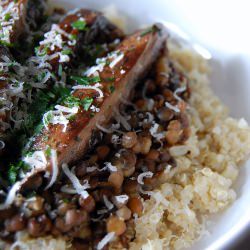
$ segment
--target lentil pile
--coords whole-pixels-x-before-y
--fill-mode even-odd
[[[1,238],[8,241],[13,241],[16,232],[26,230],[31,237],[39,237],[48,235],[61,236],[70,241],[74,249],[108,249],[108,242],[115,239],[122,248],[128,248],[130,242],[135,236],[133,219],[141,215],[143,211],[143,201],[149,198],[150,192],[164,182],[165,174],[164,170],[176,167],[174,153],[169,152],[169,147],[183,144],[188,138],[190,133],[189,122],[186,113],[187,105],[186,101],[190,95],[187,78],[177,70],[168,59],[167,52],[164,50],[146,78],[137,85],[133,92],[131,100],[123,100],[123,104],[114,111],[114,118],[108,127],[102,127],[97,124],[97,129],[91,140],[92,149],[74,166],[63,165],[60,177],[53,187],[46,191],[46,181],[40,174],[30,180],[24,191],[19,194],[12,208],[1,213],[1,228]]]

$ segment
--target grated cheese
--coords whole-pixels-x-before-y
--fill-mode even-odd
[[[149,129],[151,135],[159,141],[160,140],[164,138],[165,137],[165,133],[164,132],[158,133],[157,133],[159,126],[159,124],[155,123],[154,123],[150,129],[150,131]]]
[[[123,204],[127,203],[128,199],[129,199],[128,195],[127,195],[123,194],[125,195],[114,196],[115,201],[118,203]]]
[[[143,179],[146,178],[152,178],[153,177],[153,173],[150,171],[145,172],[140,174],[139,175],[137,178],[137,182],[142,185],[144,185],[144,183]]]
[[[53,111],[53,110],[46,112],[43,116],[43,123],[44,127],[48,130],[48,125],[51,124],[56,125],[54,124],[59,124],[64,126],[62,131],[65,132],[66,132],[67,126],[69,122],[69,120],[72,116],[73,115],[77,114],[79,107],[74,107],[70,108],[60,105],[56,105],[55,108],[58,109]],[[62,114],[65,113],[67,114]]]
[[[117,170],[117,168],[110,163],[112,162],[106,162],[104,163],[105,167],[102,169],[107,169],[111,171],[112,172],[116,172]]]
[[[165,106],[170,109],[177,113],[181,112],[180,111],[180,109],[178,107],[174,106],[170,103],[169,102],[165,102]]]
[[[94,112],[100,112],[100,108],[95,107],[97,106],[91,105],[90,110]]]
[[[124,55],[123,53],[119,55],[116,54],[118,53],[114,53],[114,56],[111,58],[115,58],[114,59],[109,65],[110,68],[115,68],[113,67],[123,59]]]
[[[46,187],[45,190],[49,189],[56,181],[59,171],[57,158],[57,154],[56,150],[52,149],[51,150],[51,155],[52,167],[52,171],[51,178],[49,183]]]
[[[43,151],[36,151],[30,156],[25,156],[23,159],[23,161],[27,164],[32,168],[42,168],[46,167],[47,163],[47,160]]]
[[[129,131],[131,130],[131,125],[127,122],[126,118],[121,115],[118,109],[114,108],[114,112],[115,116],[114,117],[117,122],[123,125],[124,128]]]
[[[110,242],[115,238],[115,233],[113,232],[108,233],[100,242],[99,242],[97,246],[97,250],[101,250],[102,249]]]
[[[73,172],[69,170],[68,165],[64,163],[63,162],[62,167],[63,171],[68,178],[69,178],[73,185],[77,193],[79,194],[85,199],[89,196],[88,192],[85,190],[88,188],[90,188],[90,185],[89,185],[87,180],[85,180],[83,185],[81,184],[79,180]]]
[[[21,187],[21,183],[20,182],[16,182],[12,187],[8,193],[7,197],[4,203],[2,204],[0,204],[0,210],[3,210],[9,207],[13,202],[15,198],[17,192],[20,188]]]
[[[91,67],[85,71],[84,75],[89,76],[96,74],[94,73],[102,72],[104,68],[104,67],[108,65],[110,68],[114,68],[116,64],[120,62],[123,59],[124,55],[124,54],[117,50],[118,51],[114,51],[108,54],[107,57],[99,58],[96,59],[96,65]],[[109,61],[112,60],[111,62]]]
[[[184,87],[180,87],[175,90],[173,96],[174,94],[174,96],[178,101],[182,101],[182,97],[181,99],[177,94],[181,93],[185,91],[186,91],[186,86],[182,86]]]
[[[105,196],[104,194],[103,199],[105,206],[109,209],[107,210],[111,210],[115,207],[114,206],[108,199],[106,195]]]

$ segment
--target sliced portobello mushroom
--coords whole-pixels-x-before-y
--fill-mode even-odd
[[[166,41],[167,34],[162,25],[158,24],[149,29],[145,30],[141,30],[127,37],[105,58],[97,60],[99,64],[89,69],[85,73],[89,80],[89,83],[84,83],[85,78],[75,79],[79,82],[73,89],[70,97],[77,105],[73,106],[63,103],[55,107],[57,110],[52,111],[45,116],[45,127],[40,134],[31,139],[31,145],[29,149],[33,154],[25,158],[24,161],[29,162],[33,169],[21,182],[21,185],[25,184],[30,177],[42,171],[48,171],[53,175],[52,163],[53,159],[46,153],[48,149],[55,151],[57,156],[57,165],[60,170],[62,163],[70,164],[80,159],[89,148],[89,142],[93,133],[97,130],[97,126],[106,126],[114,114],[113,110],[119,107],[122,98],[129,98],[131,91],[139,80],[146,74],[156,59]],[[41,162],[38,167],[34,166],[36,161]],[[113,82],[108,81],[113,78]]]
[[[21,107],[30,112],[34,105],[28,101],[27,93],[18,93],[21,100],[17,102],[13,103],[16,95],[16,90],[12,88],[12,79],[16,83],[25,81],[32,89],[33,99],[36,99],[37,95],[42,92],[36,90],[41,89],[45,91],[53,87],[55,83],[63,80],[65,85],[67,75],[74,66],[80,63],[86,62],[86,58],[80,57],[79,55],[84,54],[84,48],[89,45],[91,45],[95,42],[98,43],[109,42],[117,38],[121,38],[123,35],[122,31],[112,24],[99,12],[83,9],[81,9],[68,14],[57,24],[52,25],[51,30],[44,35],[44,39],[40,42],[40,46],[36,48],[36,55],[28,59],[26,66],[17,65],[22,69],[16,69],[19,71],[9,74],[8,70],[11,71],[12,64],[10,63],[14,61],[13,57],[9,56],[10,62],[8,69],[6,71],[5,87],[0,95],[14,106]],[[22,88],[22,91],[30,92],[29,89]],[[9,116],[5,122],[10,123],[10,118]],[[37,120],[40,121],[39,112],[37,114]],[[2,45],[1,50],[8,51]],[[54,101],[52,97],[52,102]]]

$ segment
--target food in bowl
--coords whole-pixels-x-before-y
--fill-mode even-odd
[[[246,159],[250,151],[250,130],[244,118],[239,121],[229,117],[225,108],[211,90],[208,83],[209,69],[208,62],[182,42],[169,33],[163,25],[156,24],[128,35],[100,12],[84,9],[72,10],[66,13],[61,9],[48,10],[45,1],[1,1],[1,63],[1,129],[1,176],[0,233],[2,248],[7,249],[177,249],[188,247],[205,233],[206,215],[223,211],[236,197],[232,184],[237,177],[239,164]],[[34,11],[34,5],[41,7]]]

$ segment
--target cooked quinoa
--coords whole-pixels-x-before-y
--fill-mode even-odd
[[[151,198],[144,203],[144,214],[135,221],[136,238],[130,245],[130,249],[134,250],[139,249],[147,250],[152,249],[180,249],[189,247],[206,232],[205,223],[207,219],[207,215],[217,213],[226,209],[236,198],[236,194],[233,185],[239,173],[241,164],[247,159],[250,152],[250,128],[244,119],[236,120],[228,115],[228,110],[221,102],[211,89],[209,83],[209,63],[194,51],[183,46],[179,46],[174,43],[169,43],[169,54],[172,59],[179,68],[188,75],[192,95],[189,101],[189,117],[191,124],[191,136],[185,144],[188,154],[177,156],[177,165],[178,167],[168,172],[169,179],[160,188],[155,190]]]
[[[145,72],[145,78],[140,80],[135,89],[131,94],[131,100],[123,100],[121,105],[114,110],[114,117],[106,127],[96,124],[97,129],[90,141],[93,146],[74,166],[63,164],[60,176],[48,185],[50,190],[44,190],[46,182],[42,176],[38,175],[34,183],[37,187],[34,194],[22,192],[16,196],[10,211],[11,216],[3,215],[5,222],[1,224],[1,238],[9,242],[9,244],[0,242],[0,249],[51,249],[55,250],[72,249],[113,249],[150,250],[181,249],[189,247],[207,233],[206,224],[208,216],[225,210],[236,198],[236,193],[233,188],[233,184],[237,178],[240,167],[250,154],[250,129],[245,119],[236,120],[228,116],[228,110],[215,95],[209,85],[210,63],[203,58],[187,45],[170,36],[158,59],[149,71]],[[113,8],[106,10],[111,20],[123,29],[126,25]],[[139,40],[149,33],[158,32],[157,27],[153,26],[141,33]],[[123,55],[116,54],[116,59],[122,60]],[[126,71],[120,70],[121,77]],[[111,94],[115,88],[109,88]],[[56,157],[56,151],[50,153]],[[120,42],[115,41],[111,47]]]

